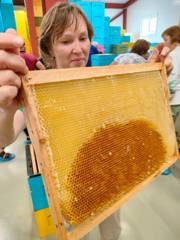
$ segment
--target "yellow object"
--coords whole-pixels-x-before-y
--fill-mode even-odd
[[[15,10],[15,17],[17,29],[18,34],[24,39],[26,50],[27,53],[31,53],[32,52],[31,47],[29,32],[28,27],[27,16],[25,11],[23,10]]]
[[[126,31],[126,29],[121,29],[121,31],[120,35],[123,36],[125,35]]]
[[[134,43],[132,42],[128,42],[130,43],[127,43],[129,49],[131,49],[133,47]]]
[[[42,10],[42,1],[40,0],[33,0],[34,11],[34,15],[37,16],[42,16],[43,15]]]
[[[40,0],[33,0],[34,14],[35,19],[36,31],[37,36],[39,36],[40,30],[40,26],[42,19],[43,14],[42,9],[42,1]]]
[[[47,208],[37,211],[34,212],[35,219],[38,231],[38,236],[42,238],[42,237],[46,237],[51,236],[55,234],[55,228],[51,215],[49,208]]]
[[[167,108],[167,100],[165,100],[165,93],[161,75],[159,71],[144,72],[116,75],[113,76],[110,68],[107,69],[109,75],[102,77],[96,77],[96,73],[92,78],[78,80],[78,75],[76,80],[72,81],[64,81],[65,75],[60,72],[56,75],[54,71],[54,76],[62,76],[62,81],[55,83],[40,84],[33,86],[36,105],[44,134],[47,138],[46,152],[48,153],[54,180],[54,185],[58,194],[58,199],[64,215],[68,222],[74,225],[79,224],[92,217],[96,216],[103,211],[110,207],[139,184],[155,173],[174,156],[176,147],[176,141],[170,112]],[[54,80],[52,71],[39,75],[39,79],[44,81],[50,79]],[[75,72],[68,70],[66,75],[75,79]],[[143,66],[132,65],[127,67],[136,69]],[[77,70],[83,78],[82,70]],[[112,69],[118,70],[121,66],[118,66]],[[145,63],[144,68],[149,67]],[[37,72],[33,75],[41,74]]]
[[[117,65],[104,67],[84,68],[57,69],[38,71],[31,71],[22,82],[21,98],[28,129],[35,151],[37,160],[40,164],[42,175],[52,212],[51,212],[56,228],[57,239],[66,240],[76,240],[80,239],[109,216],[119,209],[124,203],[153,180],[157,176],[176,161],[179,157],[174,127],[169,105],[169,99],[167,81],[165,69],[160,63],[146,64]]]

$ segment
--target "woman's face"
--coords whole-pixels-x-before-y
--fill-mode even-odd
[[[76,25],[76,21],[73,22],[70,27],[68,27],[58,39],[54,41],[53,45],[52,46],[52,55],[55,59],[55,64],[56,68],[65,68],[82,67],[86,66],[88,59],[90,47],[90,41],[88,37],[88,33],[87,26],[84,20],[80,15],[77,20],[77,27]]]
[[[167,47],[172,50],[174,48],[174,44],[171,43],[171,37],[168,35],[164,35],[163,37],[166,48]]]

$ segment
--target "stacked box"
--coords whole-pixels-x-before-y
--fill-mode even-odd
[[[47,198],[45,191],[42,177],[40,173],[39,172],[38,166],[34,167],[33,163],[32,162],[32,158],[36,160],[35,156],[36,155],[32,156],[33,153],[30,151],[30,147],[31,143],[27,142],[25,146],[26,154],[27,168],[28,180],[29,188],[31,193],[31,197],[33,206],[35,221],[37,226],[38,236],[41,238],[47,237],[55,235],[55,228],[49,208],[49,206]]]
[[[0,32],[4,32],[4,28],[2,16],[1,11],[0,12]]]
[[[121,29],[122,28],[118,27],[112,26],[114,27],[110,27],[110,34],[109,32],[111,41],[110,43],[113,44],[119,44],[123,42],[130,42],[130,36],[122,36],[120,35]]]
[[[122,43],[126,43],[130,42],[130,36],[122,36],[121,33],[121,27],[115,26],[111,26],[109,30],[109,43],[110,47],[109,48],[107,44],[107,46],[106,51],[110,51],[112,53],[117,54],[124,53],[128,51],[128,47],[120,44]]]
[[[105,17],[104,19],[104,23],[105,35],[108,35],[109,37],[110,33],[110,17]]]
[[[121,27],[115,26],[111,26],[110,29],[110,33],[109,33],[111,37],[116,37],[120,36],[121,31]]]
[[[105,53],[109,53],[110,51],[110,17],[105,17],[104,22],[104,51]]]
[[[75,3],[80,1],[79,0],[70,0],[67,2],[77,4]]]
[[[81,1],[71,0],[70,2],[75,4],[82,9],[92,26],[94,31],[94,36],[92,40],[93,41],[97,42],[101,45],[104,45],[104,21],[105,7],[105,3],[103,2],[85,2]]]
[[[130,36],[121,36],[121,42],[128,43],[126,42],[130,42]]]
[[[120,44],[118,45],[111,45],[111,53],[116,54],[121,54],[129,52],[128,51],[128,45]]]
[[[91,40],[97,42],[101,45],[104,45],[104,23],[105,7],[105,3],[103,2],[92,2],[91,5],[91,19],[92,17],[91,23],[94,30],[94,38]]]
[[[42,178],[40,174],[36,175],[34,175],[28,178],[28,181],[31,194],[32,204],[33,202],[34,215],[37,227],[38,235],[40,238],[45,237],[47,237],[55,235],[55,227],[52,218],[49,208],[48,201],[46,195]]]
[[[46,195],[44,188],[44,187],[41,175],[35,175],[31,177],[30,176],[28,181],[31,194],[31,195],[33,206],[34,211],[37,211],[46,208],[48,208],[48,203]]]
[[[4,27],[2,28],[2,24],[1,23],[1,28],[5,31],[5,30],[9,28],[13,28],[16,29],[16,27],[14,13],[13,1],[11,0],[1,0],[0,3],[0,10],[2,17],[3,25]]]
[[[91,62],[92,66],[104,66],[109,65],[113,62],[114,58],[118,55],[114,54],[95,54],[91,56]]]
[[[104,49],[104,53],[106,54],[110,53],[111,48],[110,44],[109,46],[105,46]]]
[[[122,36],[116,36],[114,37],[110,37],[110,45],[115,44],[113,45],[117,45],[121,43],[122,41]]]
[[[74,1],[74,5],[75,3],[80,9],[81,7],[81,9],[84,13],[88,19],[91,24],[92,18],[92,13],[91,6],[91,2],[86,2],[78,1]]]

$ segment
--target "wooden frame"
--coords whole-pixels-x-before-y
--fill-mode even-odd
[[[36,109],[34,101],[32,97],[32,86],[47,83],[53,83],[61,81],[70,81],[93,78],[95,77],[112,76],[124,74],[146,72],[159,71],[161,75],[164,82],[164,90],[166,102],[168,106],[168,93],[167,80],[165,70],[161,63],[151,64],[128,65],[120,66],[112,66],[92,68],[70,69],[59,70],[37,71],[31,71],[23,82],[22,87],[21,97],[24,109],[27,125],[37,158],[39,162],[40,168],[45,185],[46,191],[49,201],[51,211],[54,221],[57,232],[57,239],[62,240],[75,240],[79,239],[89,232],[95,226],[100,223],[117,210],[124,203],[132,196],[139,191],[150,182],[157,176],[165,169],[175,162],[178,158],[178,149],[176,145],[175,150],[170,163],[168,162],[164,165],[155,173],[149,177],[143,182],[136,186],[136,189],[131,191],[107,210],[106,210],[100,214],[90,222],[78,225],[78,227],[70,233],[67,233],[64,225],[63,218],[57,199],[57,194],[53,182],[53,178],[49,166],[47,159],[47,154],[45,149],[46,137],[43,132],[41,128],[39,118]],[[174,129],[172,120],[172,122],[172,132]]]

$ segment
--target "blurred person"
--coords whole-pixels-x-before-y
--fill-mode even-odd
[[[134,43],[132,48],[130,52],[128,53],[121,54],[116,57],[112,63],[112,65],[127,64],[136,64],[147,63],[148,61],[148,51],[150,47],[150,43],[147,41],[143,39],[139,39]]]

